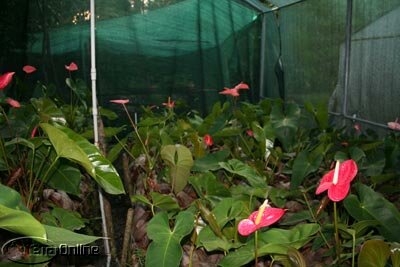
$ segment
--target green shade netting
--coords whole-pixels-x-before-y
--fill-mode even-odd
[[[239,31],[254,21],[257,17],[256,11],[234,1],[228,0],[220,0],[216,1],[210,0],[187,0],[179,3],[145,13],[106,20],[98,21],[96,27],[96,40],[100,44],[99,48],[117,51],[122,54],[136,54],[167,57],[191,53],[198,50],[200,45],[203,50],[221,45],[234,32]],[[90,39],[90,33],[87,25],[76,25],[52,30],[50,34],[51,51],[53,55],[77,51],[82,48],[82,41]],[[42,53],[42,33],[33,35],[33,42],[29,45],[31,53]],[[219,34],[217,39],[215,35],[216,30]]]

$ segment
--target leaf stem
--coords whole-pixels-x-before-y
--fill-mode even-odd
[[[305,192],[303,191],[302,193],[304,198],[309,211],[312,218],[314,222],[319,224],[319,223],[313,212],[311,207],[309,203],[309,201]],[[319,227],[318,231],[321,237],[328,248],[332,248],[331,247],[327,241],[326,237],[325,236]]]
[[[134,130],[137,136],[139,141],[141,144],[147,159],[149,165],[149,169],[152,170],[153,166],[153,164],[150,157],[146,147],[143,141],[140,136],[137,126],[132,119],[127,108],[125,104],[122,104],[123,107]]]
[[[259,266],[258,265],[258,230],[256,230],[255,233],[255,252],[254,250],[255,254],[255,267]]]
[[[340,265],[340,242],[339,235],[338,224],[337,207],[336,202],[334,202],[334,219],[335,237],[336,253],[337,259],[337,261]]]

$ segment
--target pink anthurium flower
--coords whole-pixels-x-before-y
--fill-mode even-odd
[[[175,104],[175,101],[171,101],[171,99],[172,98],[168,97],[168,102],[164,103],[161,104],[166,107],[171,109],[174,108]]]
[[[35,126],[32,131],[31,134],[31,138],[34,138],[35,137],[37,132],[38,126]]]
[[[238,225],[238,232],[243,236],[247,236],[261,228],[266,227],[275,223],[284,215],[285,211],[284,209],[277,208],[273,208],[268,204],[268,200],[267,198],[261,206],[260,206],[259,210],[254,212],[246,219],[241,220]]]
[[[361,132],[361,125],[359,123],[355,123],[353,126],[356,132],[359,133]]]
[[[248,129],[247,131],[246,129],[246,134],[251,137],[254,137],[254,132],[252,130]]]
[[[397,130],[400,131],[400,123],[398,122],[398,118],[395,118],[397,119],[393,122],[388,122],[387,124],[389,128],[393,130]]]
[[[224,90],[219,92],[219,94],[228,95],[230,95],[234,97],[238,97],[239,95],[238,89],[232,88],[234,89],[224,88]]]
[[[347,160],[341,163],[337,161],[334,169],[325,174],[321,180],[319,186],[317,187],[316,194],[319,194],[327,190],[328,190],[328,196],[332,201],[337,202],[342,200],[346,197],[349,192],[350,188],[350,183],[355,177],[358,171],[358,167],[354,160]]]
[[[110,100],[111,103],[121,104],[125,104],[129,103],[129,99],[118,99],[116,100]]]
[[[12,80],[12,78],[15,73],[16,72],[9,72],[7,73],[6,73],[0,76],[0,90],[3,90]]]
[[[213,145],[213,140],[211,136],[212,135],[206,134],[203,138],[204,143],[209,147]]]
[[[66,66],[68,65],[65,65],[66,70],[70,71],[70,72],[78,70],[78,66],[73,62],[71,62],[70,65]]]
[[[249,90],[249,86],[245,83],[241,82],[240,83],[236,85],[233,89],[240,90],[240,89]]]
[[[32,73],[36,71],[36,68],[35,67],[30,65],[27,65],[23,67],[23,71],[28,74]]]
[[[18,101],[11,98],[6,98],[6,99],[5,101],[11,106],[15,108],[20,108],[21,106],[19,102]]]

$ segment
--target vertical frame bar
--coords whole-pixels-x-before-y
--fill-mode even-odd
[[[262,24],[261,39],[260,46],[261,44],[260,51],[260,80],[259,85],[260,83],[259,93],[259,97],[260,99],[264,98],[265,75],[265,55],[266,35],[266,13],[263,13],[261,14],[262,18]]]
[[[347,116],[348,91],[350,76],[350,65],[351,49],[352,27],[352,18],[353,0],[347,0],[347,4],[346,25],[345,48],[344,73],[344,82],[343,89],[344,87],[343,99],[342,114],[346,116]]]

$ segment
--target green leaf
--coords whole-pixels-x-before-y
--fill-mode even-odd
[[[19,137],[17,137],[7,142],[3,145],[7,146],[11,145],[18,144],[25,146],[33,150],[35,149],[35,144],[30,141],[26,139]]]
[[[223,162],[229,155],[230,151],[227,149],[210,154],[208,154],[203,157],[199,158],[194,161],[194,165],[192,169],[194,171],[203,172],[216,170],[220,168],[219,163],[219,162]]]
[[[81,165],[96,181],[107,193],[114,194],[121,194],[125,193],[121,179],[112,164],[104,157],[101,154],[97,147],[90,143],[84,138],[70,129],[62,126],[53,126],[49,124],[43,123],[39,125],[47,134],[56,151],[58,156],[72,160]]]
[[[392,265],[394,267],[400,267],[400,244],[396,243],[392,243],[391,246],[391,256],[390,254]]]
[[[128,139],[129,138],[125,137],[112,147],[109,151],[107,155],[107,159],[111,162],[113,162],[118,158],[121,151],[122,151],[128,140]]]
[[[155,192],[151,192],[150,195],[152,199],[153,203],[153,205],[159,208],[167,211],[177,209],[179,209],[179,205],[178,204],[170,195],[166,195]]]
[[[29,212],[29,211],[23,203],[21,199],[21,197],[19,193],[13,189],[0,183],[0,205],[2,205],[8,208]]]
[[[266,183],[265,178],[261,177],[256,171],[256,170],[249,166],[250,165],[245,164],[239,160],[235,159],[232,159],[227,162],[221,162],[219,163],[220,167],[231,173],[239,175],[247,179],[247,180],[251,186],[264,188],[267,186]]]
[[[287,253],[289,259],[291,263],[291,266],[296,267],[307,267],[305,258],[304,257],[299,251],[291,247],[289,247]]]
[[[125,124],[124,126],[118,127],[105,127],[104,129],[104,133],[105,137],[112,137],[125,130],[126,128]],[[94,138],[94,133],[93,129],[90,129],[81,134],[81,136],[89,140],[95,139]]]
[[[46,241],[38,239],[37,241],[44,244],[51,246],[57,247],[61,245],[66,245],[72,247],[89,244],[103,237],[92,236],[81,234],[75,233],[69,230],[63,228],[46,225],[43,225],[46,232],[48,240]]]
[[[4,229],[11,232],[27,236],[31,236],[41,238],[46,238],[46,233],[45,229],[42,224],[33,217],[30,213],[23,211],[12,209],[0,204],[0,228]]]
[[[194,215],[190,212],[184,211],[179,213],[176,219],[174,229],[171,231],[169,224],[168,214],[164,212],[159,213],[155,216],[152,219],[148,224],[147,231],[149,238],[153,240],[148,249],[146,256],[146,266],[163,267],[168,267],[179,266],[182,256],[182,249],[180,245],[181,240],[193,230],[194,222]]]
[[[99,114],[104,117],[105,117],[110,120],[114,120],[118,118],[118,115],[116,113],[109,109],[103,107],[99,107]]]
[[[79,213],[64,209],[56,207],[51,211],[51,215],[55,217],[58,220],[60,228],[61,227],[72,231],[79,230],[84,227],[85,227],[85,223]]]
[[[199,197],[202,198],[208,199],[212,201],[220,201],[224,197],[230,197],[231,195],[228,189],[221,183],[217,179],[211,172],[206,172],[206,173],[194,176],[189,177],[189,182],[194,188]]]
[[[344,201],[344,206],[351,216],[360,221],[365,220],[370,220],[374,219],[381,224],[377,227],[381,234],[390,241],[400,242],[400,213],[396,207],[381,195],[365,185],[358,183],[356,187],[358,194],[358,198],[354,195],[349,195]]]
[[[274,244],[287,245],[298,249],[305,245],[306,243],[310,241],[311,236],[315,235],[319,229],[319,225],[312,223],[310,224],[300,224],[291,229],[287,230],[284,229],[274,228],[264,232],[261,232],[259,236],[261,242],[268,244]]]
[[[69,165],[70,164],[61,163],[52,173],[47,182],[48,185],[55,189],[61,190],[74,195],[78,196],[80,193],[80,189],[81,175],[80,170]]]
[[[382,240],[368,240],[363,244],[362,249],[358,257],[358,266],[361,267],[385,267],[390,254],[390,249],[388,244],[387,244]]]
[[[254,260],[255,256],[254,251],[254,240],[250,240],[246,245],[233,252],[231,252],[219,262],[219,265],[223,267],[241,267]],[[258,254],[260,257],[265,255],[278,254],[287,254],[288,247],[284,245],[274,244],[267,244],[258,249]]]
[[[235,246],[232,242],[227,241],[225,237],[223,235],[221,238],[215,235],[215,234],[209,226],[207,226],[201,230],[198,236],[198,241],[199,245],[204,246],[205,249],[210,252],[213,251],[217,250],[228,251],[232,248],[236,247]]]
[[[46,123],[51,122],[58,123],[64,125],[66,124],[66,120],[63,113],[50,98],[42,98],[36,99],[34,98],[30,100],[32,104],[39,116],[41,121]]]
[[[174,192],[177,193],[183,190],[187,183],[191,168],[193,165],[193,160],[192,155],[190,151],[187,147],[177,144],[179,145],[170,145],[164,146],[161,150],[161,157],[166,163],[170,168],[170,174],[172,187]]]
[[[152,206],[152,205],[151,201],[146,198],[145,196],[141,195],[132,195],[131,197],[131,201],[134,202],[140,202],[146,204],[150,206]]]
[[[294,161],[293,166],[291,182],[291,188],[294,189],[301,185],[305,177],[311,173],[317,171],[321,163],[323,158],[323,154],[317,154],[308,152],[307,150],[302,150],[297,156]]]

